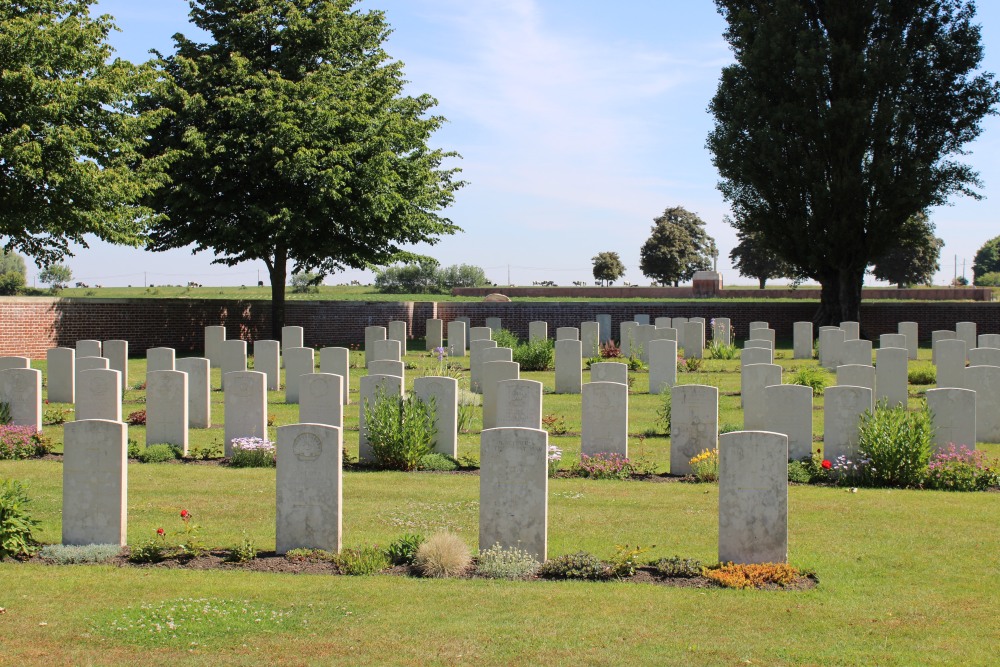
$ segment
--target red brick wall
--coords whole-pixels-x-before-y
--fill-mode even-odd
[[[57,346],[73,346],[78,339],[128,339],[131,353],[141,353],[150,347],[169,346],[186,353],[202,351],[205,326],[225,324],[228,338],[250,340],[270,338],[270,304],[266,301],[178,300],[166,299],[120,300],[80,299],[0,298],[0,355],[22,355],[43,359],[47,349]],[[287,303],[286,324],[304,326],[306,346],[362,344],[365,326],[386,324],[391,320],[407,320],[411,337],[423,338],[426,319],[437,317],[447,321],[468,315],[473,326],[484,326],[486,317],[500,317],[504,327],[526,339],[529,321],[548,321],[551,336],[559,326],[576,326],[603,313],[611,314],[616,337],[619,322],[643,313],[655,317],[728,317],[733,321],[738,337],[745,337],[750,320],[769,321],[779,338],[791,339],[793,322],[811,319],[817,305],[813,302],[709,302],[633,303],[546,302],[510,303],[450,302],[343,302],[319,301]],[[864,333],[871,337],[896,331],[898,321],[918,321],[921,339],[929,341],[932,329],[953,329],[956,321],[976,321],[979,333],[1000,333],[1000,304],[969,302],[864,303],[861,310]]]

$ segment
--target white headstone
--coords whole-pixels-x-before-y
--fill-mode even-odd
[[[499,331],[502,327],[501,318],[497,317],[486,317],[485,320],[485,326],[493,332]]]
[[[813,355],[813,323],[808,321],[800,321],[793,324],[793,359],[812,359]]]
[[[432,351],[438,348],[444,348],[444,338],[443,321],[439,319],[427,319],[425,325],[426,332],[425,337],[425,347],[426,351]]]
[[[964,340],[966,344],[966,351],[970,350],[976,347],[977,341],[977,327],[975,322],[957,322],[955,326],[956,338]]]
[[[530,380],[513,379],[498,382],[496,396],[496,427],[505,427],[541,429],[543,386],[541,382]]]
[[[770,350],[773,354],[774,344],[765,339],[748,339],[743,342],[743,349],[760,348]],[[756,331],[762,331],[761,329]]]
[[[237,339],[223,341],[220,346],[221,352],[221,383],[224,390],[226,389],[226,375],[235,372],[245,372],[247,369],[247,345],[246,341]]]
[[[146,350],[147,362],[147,373],[166,370],[174,370],[175,356],[175,350],[172,348],[161,347],[157,348],[150,348]]]
[[[99,420],[122,421],[121,384],[121,374],[117,371],[106,369],[79,370],[79,366],[76,375],[76,391],[75,420]]]
[[[322,424],[301,423],[282,426],[277,429],[276,512],[276,552],[281,555],[292,549],[321,549],[335,554],[341,550],[342,522],[342,451],[342,430],[338,427]]]
[[[365,407],[374,408],[379,388],[383,391],[386,397],[402,397],[402,378],[390,375],[368,375],[360,378],[359,419],[359,460],[363,463],[369,463],[374,461],[374,456],[369,442],[365,425]]]
[[[491,340],[493,331],[490,327],[472,327],[469,331],[469,343],[471,349],[471,342],[477,340]]]
[[[400,342],[394,339],[386,339],[384,340],[377,340],[372,343],[371,354],[368,358],[368,364],[375,361],[402,361],[402,350]]]
[[[633,355],[633,344],[637,344],[637,331],[639,324],[633,321],[629,322],[620,322],[620,347],[622,355],[628,357]]]
[[[595,321],[581,322],[580,332],[582,347],[582,354],[584,358],[595,357],[600,356],[600,331],[599,333],[600,324]]]
[[[874,409],[874,401],[876,386],[876,371],[873,365],[842,365],[837,367],[836,372],[836,385],[861,387],[869,389],[872,401],[867,409]]]
[[[582,387],[582,409],[581,454],[591,456],[602,453],[615,454],[628,458],[628,388],[626,384],[607,382],[591,382]]]
[[[281,332],[281,349],[284,350],[291,348],[299,348],[304,347],[304,328],[300,326],[283,326]]]
[[[1000,349],[996,348],[974,348],[968,351],[969,366],[976,366],[985,365],[992,366],[1000,366]]]
[[[770,364],[773,360],[773,353],[771,349],[762,347],[745,348],[740,352],[741,367],[748,365],[765,363]]]
[[[580,340],[580,333],[578,327],[560,327],[556,329],[556,340]]]
[[[531,321],[528,326],[528,338],[529,342],[537,340],[546,340],[548,337],[547,330],[548,332],[548,324],[544,321]]]
[[[299,423],[323,424],[339,428],[343,428],[343,402],[341,394],[343,383],[343,378],[337,375],[324,373],[308,373],[299,376]]]
[[[518,428],[497,428],[484,430],[481,435],[479,547],[485,550],[497,544],[506,549],[516,548],[527,552],[542,563],[547,557],[548,436],[545,430]]]
[[[933,346],[934,355],[936,359],[936,388],[964,388],[964,376],[967,353],[964,340],[955,338],[956,339],[939,339]]]
[[[1000,349],[1000,334],[979,334],[977,337],[979,348],[985,348]]]
[[[123,390],[129,387],[129,376],[128,367],[129,345],[127,340],[109,340],[102,343],[103,355],[108,361],[107,368],[119,371],[121,375],[122,386]]]
[[[601,362],[590,365],[590,382],[616,382],[627,385],[628,381],[628,368],[627,364],[615,362]]]
[[[908,402],[908,374],[907,370],[908,354],[906,348],[880,348],[876,353],[876,403],[885,400],[890,408],[900,405],[906,407]]]
[[[400,346],[400,354],[405,355],[406,351],[407,333],[407,322],[403,321],[390,321],[387,330],[387,339],[397,341]]]
[[[769,323],[765,321],[751,321],[748,326],[748,330],[751,332],[758,329],[769,329]]]
[[[185,372],[174,370],[147,371],[146,420],[146,445],[166,443],[179,447],[183,455],[187,455],[188,449],[189,408],[188,391],[188,377]]]
[[[470,342],[470,390],[475,393],[481,393],[480,384],[480,378],[482,359],[481,352],[486,349],[497,348],[496,341],[485,339],[478,339]]]
[[[872,344],[870,340],[856,339],[846,341],[843,345],[841,355],[841,365],[868,365],[872,363]],[[905,341],[899,341],[905,343]]]
[[[12,368],[5,370],[0,370],[0,402],[7,403],[10,411],[11,425],[32,427],[36,432],[42,430],[42,374],[40,370],[25,368]]]
[[[945,389],[931,389],[926,392],[927,407],[931,414],[933,430],[933,447],[939,452],[946,450],[952,443],[957,448],[963,445],[973,451],[976,447],[977,436],[976,429],[976,392],[968,389],[949,388]]]
[[[608,342],[612,337],[612,318],[610,314],[597,314],[595,318],[600,326],[600,341],[602,345]]]
[[[670,340],[680,343],[679,338],[680,338],[678,330],[673,328],[661,328],[657,327],[654,340]]]
[[[405,387],[405,365],[402,361],[380,360],[370,362],[367,369],[369,375],[393,375],[398,377],[403,381]]]
[[[716,387],[701,385],[677,385],[672,391],[672,410],[670,432],[670,475],[686,475],[692,473],[690,459],[707,449],[711,450],[717,448],[718,438],[718,391]]]
[[[189,428],[204,429],[211,427],[210,361],[206,358],[180,358],[175,361],[176,370],[187,373],[188,397],[188,422]]]
[[[450,357],[462,357],[466,356],[467,345],[466,336],[466,327],[464,322],[456,320],[448,323],[447,328],[447,334],[448,352]]]
[[[844,330],[839,328],[821,328],[819,335],[819,350],[820,366],[831,370],[842,364],[841,359],[842,349],[846,341]]]
[[[677,383],[677,344],[676,340],[658,339],[650,342],[649,383],[649,394],[660,394],[664,387],[673,388]],[[621,365],[627,368],[626,364]]]
[[[632,347],[631,354],[638,357],[644,363],[648,364],[649,342],[656,333],[656,327],[648,324],[639,324],[634,330],[634,339],[632,342]]]
[[[224,455],[231,458],[233,452],[232,440],[236,438],[253,437],[267,439],[267,412],[266,375],[256,371],[232,371],[224,381],[226,388],[224,396]]]
[[[787,531],[788,501],[787,467],[788,455],[787,437],[782,434],[762,431],[748,432],[726,433],[719,438],[719,562],[744,564],[761,563],[782,563],[787,561],[788,543]]]
[[[965,388],[976,392],[976,442],[995,443],[1000,442],[1000,381],[1000,367],[986,366],[974,366],[966,368],[964,372]]]
[[[860,420],[864,413],[872,410],[874,395],[871,388],[863,386],[837,385],[826,388],[824,392],[824,457],[833,463],[837,463],[837,457],[845,456],[844,465],[848,460],[853,461],[857,453],[858,435]]]
[[[672,321],[670,317],[657,317],[654,321],[655,327],[660,328],[672,328]]]
[[[280,389],[280,369],[281,365],[280,354],[280,342],[275,340],[258,340],[253,343],[254,370],[265,374],[267,391],[276,391]]]
[[[576,340],[562,340],[555,343],[555,394],[579,394],[582,390],[582,365],[581,361],[582,355],[582,344]]]
[[[385,327],[377,326],[369,326],[365,328],[365,363],[366,367],[369,362],[375,359],[373,352],[375,341],[386,340],[387,336],[387,331]]]
[[[906,336],[906,345],[908,352],[908,358],[916,361],[917,357],[919,342],[918,333],[919,330],[918,323],[910,321],[898,323],[897,332]]]
[[[678,332],[682,329],[683,325],[688,322],[688,318],[684,317],[674,317],[671,321],[671,328],[678,330]]]
[[[58,347],[49,349],[46,356],[47,362],[47,369],[48,401],[58,403],[75,403],[75,352],[73,348]]]
[[[23,369],[30,368],[30,358],[19,356],[0,356],[0,371],[11,369]]]
[[[103,357],[86,357],[76,356],[75,361],[75,373],[78,375],[81,371],[88,370],[93,370],[100,369],[105,370],[109,369],[109,360]]]
[[[879,338],[879,348],[895,347],[907,349],[907,337],[903,334],[893,334],[882,334]],[[908,351],[908,359],[909,357],[909,349]]]
[[[76,352],[78,357],[99,357],[103,356],[102,351],[102,345],[100,340],[78,340],[76,343]]]
[[[732,342],[732,326],[730,318],[714,318],[713,335],[713,340],[718,341],[725,345],[730,345]]]
[[[813,391],[811,387],[787,384],[764,387],[764,400],[766,407],[766,425],[771,431],[785,434],[788,438],[788,453],[790,460],[800,460],[811,456],[813,439],[812,427],[813,411]]]
[[[341,393],[344,406],[350,403],[349,397],[350,377],[350,362],[349,364],[350,351],[348,348],[338,347],[328,347],[320,349],[320,373],[337,375],[342,378],[342,389]]]
[[[205,357],[209,358],[211,367],[221,367],[221,343],[226,340],[226,328],[223,326],[206,326],[204,347]]]
[[[768,328],[758,328],[750,331],[749,340],[767,340],[771,345],[772,349],[774,349],[775,341],[775,330]]]
[[[64,437],[62,506],[62,544],[69,545],[112,544],[125,546],[127,533],[127,425],[119,421],[78,419],[65,424]]]
[[[313,373],[315,369],[315,357],[313,348],[300,347],[296,348],[285,348],[284,352],[285,372],[285,382],[286,404],[299,404],[300,382],[301,376]]]
[[[946,330],[934,330],[931,338],[932,346],[932,363],[938,364],[935,350],[936,344],[939,340],[948,340],[955,339],[956,335],[954,331]]]
[[[519,379],[519,363],[505,360],[495,361],[487,361],[485,358],[481,368],[481,384],[483,399],[483,411],[482,415],[483,429],[493,428],[497,426],[497,386],[500,381]],[[496,350],[489,350],[485,352],[499,352],[510,348],[500,348]]]
[[[414,379],[413,390],[417,397],[428,404],[433,398],[435,409],[435,422],[436,432],[432,444],[434,451],[454,458],[458,456],[457,425],[458,420],[457,413],[458,381],[449,377],[429,376]]]
[[[773,364],[750,364],[742,367],[741,380],[741,393],[744,409],[744,430],[760,430],[767,425],[767,413],[764,389],[769,386],[782,384],[782,366]]]
[[[633,320],[641,325],[650,325],[650,316],[647,314],[635,314]]]
[[[704,323],[695,321],[690,321],[685,324],[681,336],[684,340],[681,344],[684,350],[684,358],[702,358],[704,350],[704,340],[705,336],[704,327]]]
[[[860,324],[856,321],[845,321],[840,323],[840,327],[845,333],[845,341],[856,340],[860,338]]]

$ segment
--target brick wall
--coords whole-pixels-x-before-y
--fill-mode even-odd
[[[202,351],[205,326],[223,324],[227,329],[227,338],[249,340],[270,338],[270,304],[266,301],[244,301],[157,299],[123,300],[20,298],[0,298],[0,356],[17,355],[44,358],[47,348],[74,345],[77,339],[128,339],[131,353],[143,353],[148,347],[169,346],[185,353]],[[603,313],[611,314],[616,336],[618,323],[643,313],[655,317],[728,317],[733,321],[738,336],[745,337],[750,320],[769,321],[779,338],[791,339],[793,322],[811,319],[817,307],[814,302],[653,302],[565,302],[493,303],[471,302],[313,302],[287,302],[286,324],[304,326],[306,346],[363,344],[364,327],[374,325],[384,326],[391,320],[407,321],[411,337],[423,338],[427,319],[438,317],[446,322],[462,316],[470,316],[473,326],[484,326],[486,317],[500,317],[504,326],[526,339],[529,321],[548,321],[551,336],[559,326],[576,326]],[[863,332],[870,337],[896,331],[897,322],[907,320],[919,322],[921,340],[929,340],[933,329],[953,329],[956,321],[976,321],[980,333],[1000,333],[1000,304],[973,302],[866,303],[861,307]]]

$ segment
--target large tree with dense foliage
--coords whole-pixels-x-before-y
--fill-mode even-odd
[[[737,269],[741,276],[753,278],[758,280],[760,289],[765,289],[767,279],[788,278],[797,278],[797,273],[792,266],[774,253],[767,250],[761,242],[759,234],[752,232],[737,231],[738,244],[730,251],[730,259],[733,267]]]
[[[666,209],[654,222],[650,236],[640,249],[640,269],[644,275],[662,284],[676,283],[691,279],[696,271],[711,269],[717,252],[715,243],[705,230],[705,223],[695,214],[679,206]]]
[[[760,234],[767,249],[799,268],[822,285],[822,300],[814,320],[822,324],[858,319],[862,284],[866,268],[897,241],[912,215],[944,202],[956,192],[976,197],[977,173],[958,160],[967,144],[981,134],[980,120],[995,112],[999,89],[991,74],[979,72],[983,54],[973,1],[961,0],[860,0],[828,3],[818,0],[715,0],[729,27],[725,34],[737,61],[725,68],[710,108],[716,122],[707,142],[721,176],[720,190],[731,205],[739,231]]]
[[[445,120],[427,113],[437,102],[427,95],[405,96],[402,63],[390,59],[382,46],[390,31],[382,11],[356,11],[354,0],[191,0],[191,21],[209,33],[210,42],[200,43],[175,35],[175,53],[158,60],[165,80],[148,104],[169,110],[169,116],[151,136],[149,155],[163,156],[170,182],[156,192],[149,202],[164,216],[152,229],[150,247],[156,251],[193,245],[195,251],[212,250],[216,263],[231,265],[250,260],[263,260],[269,272],[272,289],[272,324],[276,338],[284,320],[285,284],[290,262],[294,271],[326,274],[349,267],[362,268],[414,257],[404,251],[404,245],[434,241],[459,229],[438,212],[450,204],[461,182],[441,163],[453,155],[427,146],[430,136]]]
[[[625,275],[626,269],[617,252],[609,251],[600,252],[592,258],[593,266],[593,275],[596,280],[604,281],[609,285],[618,279]]]
[[[141,245],[143,226],[150,212],[138,204],[157,176],[155,167],[136,159],[136,147],[158,116],[156,109],[140,114],[133,105],[153,80],[152,68],[113,58],[107,37],[114,26],[110,16],[90,16],[91,0],[8,0],[0,4],[0,244],[33,257],[38,265],[46,265],[70,254],[69,242],[87,245],[85,234],[92,234],[108,242]]]
[[[874,262],[872,273],[877,279],[897,284],[901,288],[910,285],[931,285],[934,274],[940,269],[940,252],[945,242],[934,235],[935,228],[926,214],[921,212],[909,219],[902,231],[898,242]]]
[[[972,267],[974,281],[986,274],[1000,272],[1000,235],[987,241],[977,250]]]

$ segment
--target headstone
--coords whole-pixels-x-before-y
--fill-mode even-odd
[[[1000,349],[1000,334],[979,334],[977,337],[979,348],[983,348]]]
[[[426,351],[431,351],[444,347],[444,337],[443,320],[437,319],[427,319],[425,325],[425,347]]]
[[[836,372],[836,384],[843,386],[851,386],[867,388],[871,393],[872,402],[867,409],[873,409],[876,386],[876,371],[873,365],[842,365],[837,367]]]
[[[188,397],[188,422],[189,428],[204,429],[211,427],[210,361],[206,358],[180,358],[175,361],[176,370],[187,374]]]
[[[459,316],[455,318],[456,321],[460,321],[464,323],[467,340],[471,340],[469,336],[472,327],[471,324],[471,318],[468,316]]]
[[[146,350],[147,362],[147,373],[168,370],[174,370],[175,356],[175,350],[172,348],[161,347],[157,348],[150,348]]]
[[[813,355],[813,323],[808,321],[800,321],[793,324],[793,359],[812,359]]]
[[[386,339],[384,340],[375,340],[372,345],[371,352],[368,363],[376,361],[402,361],[402,349],[399,341],[392,339]]]
[[[616,454],[628,458],[628,385],[610,382],[591,382],[582,387],[582,397],[581,454],[591,456],[602,453]]]
[[[994,348],[974,348],[968,351],[969,366],[979,366],[983,365],[994,366],[1000,366],[1000,349]]]
[[[782,381],[782,366],[773,364],[750,364],[742,367],[741,380],[741,395],[743,400],[744,414],[744,430],[760,430],[767,425],[767,413],[764,389],[769,386],[780,385]]]
[[[580,340],[580,333],[578,327],[559,327],[556,331],[556,340]]]
[[[479,545],[482,550],[497,545],[509,550],[517,548],[530,554],[541,563],[547,558],[548,435],[544,430],[517,428],[497,428],[483,431],[481,437]]]
[[[86,357],[76,356],[75,361],[75,373],[78,375],[81,371],[88,370],[93,370],[100,369],[105,370],[109,369],[109,360],[103,357]]]
[[[114,544],[123,546],[127,543],[127,426],[118,420],[78,420],[66,423],[64,433],[62,508],[62,545]]]
[[[678,330],[673,328],[663,328],[657,327],[654,340],[671,340],[680,343],[679,338],[680,338]]]
[[[964,340],[966,344],[966,351],[970,350],[976,347],[977,341],[977,328],[975,322],[957,322],[955,326],[956,338]]]
[[[283,326],[281,332],[281,349],[286,350],[290,348],[299,348],[304,347],[304,329],[300,326]]]
[[[748,330],[751,332],[758,329],[766,329],[770,328],[769,322],[764,321],[751,321],[748,326]]]
[[[957,448],[963,445],[970,450],[976,449],[977,434],[976,429],[977,408],[976,403],[977,392],[968,389],[949,388],[945,389],[931,389],[926,392],[927,407],[931,415],[933,431],[933,447],[938,452],[946,451],[951,444]]]
[[[76,374],[76,393],[75,420],[99,420],[122,421],[121,393],[121,373],[108,369],[80,370],[78,366]]]
[[[253,343],[254,370],[265,374],[267,391],[276,391],[280,389],[280,369],[281,365],[280,354],[280,342],[275,340],[258,340]]]
[[[502,327],[501,318],[497,317],[486,317],[485,320],[485,326],[493,332],[499,331]]]
[[[48,401],[58,403],[75,403],[75,352],[74,348],[58,347],[49,349],[46,354],[47,364]]]
[[[683,340],[682,344],[685,358],[702,358],[704,350],[704,323],[694,321],[690,321],[684,325],[682,336]]]
[[[771,349],[765,348],[752,348],[745,348],[740,352],[741,367],[752,364],[770,364],[773,360],[773,354]]]
[[[732,344],[732,326],[730,318],[714,318],[713,335],[713,340],[718,341],[727,346]]]
[[[555,343],[555,394],[580,394],[582,390],[582,354],[581,350],[582,344],[576,340],[562,340]]]
[[[842,349],[845,342],[845,332],[839,328],[832,328],[828,329],[822,328],[819,334],[819,350],[820,366],[831,370],[842,364],[841,359]]]
[[[467,345],[466,336],[466,327],[464,322],[456,320],[448,323],[447,328],[447,334],[448,352],[450,357],[462,357],[466,356]]]
[[[612,337],[612,318],[610,314],[597,314],[595,318],[599,324],[600,330],[600,341],[602,345],[606,344]]]
[[[749,340],[765,340],[770,342],[773,350],[775,343],[775,330],[768,328],[758,328],[750,331]]]
[[[484,361],[481,370],[482,374],[481,379],[483,410],[482,416],[483,424],[483,429],[495,428],[497,424],[497,386],[500,381],[519,379],[519,364],[512,361]],[[498,350],[504,350],[509,348],[501,348]]]
[[[650,325],[650,316],[647,314],[635,314],[633,320],[637,323],[641,325]]]
[[[26,357],[16,356],[0,356],[0,371],[11,369],[23,369],[30,368],[30,359]]]
[[[40,370],[25,368],[12,368],[5,370],[0,370],[0,402],[7,403],[10,411],[11,425],[31,427],[37,432],[42,430],[42,374]]]
[[[632,355],[637,357],[644,363],[648,364],[649,344],[656,332],[656,327],[648,324],[639,324],[635,329],[634,339],[632,345]]]
[[[906,407],[908,403],[908,374],[907,370],[908,354],[906,348],[880,348],[876,353],[876,402],[886,401],[889,408],[899,405]]]
[[[671,328],[676,329],[679,333],[682,329],[684,324],[688,323],[688,318],[684,317],[674,317],[671,321]]]
[[[344,406],[350,403],[349,397],[350,379],[350,364],[349,360],[350,352],[349,348],[337,347],[328,347],[320,349],[320,373],[337,375],[342,378],[342,389],[341,393]]]
[[[939,340],[948,340],[955,339],[956,335],[954,331],[946,330],[936,330],[932,332],[932,336],[931,340],[932,344],[932,363],[936,365],[938,363],[935,350],[936,344]]]
[[[858,436],[860,420],[865,413],[873,409],[874,394],[871,388],[864,386],[852,386],[839,384],[835,386],[827,387],[824,392],[824,444],[823,449],[824,457],[832,463],[836,463],[839,456],[845,457],[845,463],[857,455]]]
[[[390,321],[388,325],[387,334],[387,339],[397,341],[399,344],[401,355],[405,355],[407,347],[407,322],[403,321]]]
[[[76,349],[77,357],[99,357],[103,356],[102,351],[102,345],[100,340],[78,340],[76,343]]]
[[[374,348],[374,342],[387,339],[387,331],[385,327],[377,326],[369,326],[365,328],[365,364],[367,368],[369,362],[375,359],[373,352]]]
[[[719,438],[719,562],[744,564],[783,563],[787,561],[788,543],[787,529],[788,507],[787,463],[788,459],[787,437],[782,434],[762,431],[726,433]]]
[[[692,473],[690,459],[707,449],[711,450],[717,448],[718,438],[718,391],[716,387],[701,385],[677,385],[672,391],[672,411],[670,431],[670,475],[687,475]]]
[[[955,338],[956,339],[939,339],[933,346],[933,351],[936,358],[936,388],[961,388],[965,386],[964,374],[966,367],[966,360],[967,354],[964,340]]]
[[[590,382],[616,382],[628,385],[628,368],[627,364],[615,362],[601,362],[590,365]]]
[[[839,328],[845,332],[845,341],[854,340],[858,340],[860,336],[860,324],[856,321],[845,321],[840,323]]]
[[[489,327],[472,327],[469,331],[469,340],[470,350],[472,341],[479,340],[491,340],[493,330]]]
[[[497,348],[496,341],[485,339],[478,339],[470,342],[470,391],[477,393],[481,393],[480,384],[480,378],[482,359],[481,354],[483,350],[488,349]]]
[[[843,345],[841,356],[841,365],[868,365],[872,363],[872,344],[870,340],[856,339],[846,341]]]
[[[223,341],[221,345],[221,384],[224,391],[226,388],[226,375],[235,372],[245,372],[247,369],[247,345],[246,341],[237,339]]]
[[[129,345],[127,340],[109,340],[102,343],[103,355],[108,361],[107,368],[121,372],[122,385],[123,391],[129,387],[129,376],[128,367]]]
[[[964,388],[976,391],[976,441],[987,443],[1000,443],[1000,412],[997,408],[1000,404],[1000,367],[986,366],[975,366],[964,369]]]
[[[532,380],[511,379],[498,382],[496,396],[496,427],[507,427],[541,429],[543,384]]]
[[[664,387],[673,388],[677,383],[677,342],[673,340],[661,339],[650,342],[649,381],[649,394],[660,394]],[[625,364],[621,365],[627,368]]]
[[[339,428],[343,428],[343,400],[341,395],[343,384],[343,378],[337,375],[324,373],[307,373],[299,376],[299,423],[306,424],[323,424]]]
[[[547,331],[548,325],[546,321],[531,321],[528,326],[528,336],[529,342],[540,340],[546,340],[548,337]]]
[[[633,355],[633,345],[637,344],[637,331],[639,324],[633,321],[629,322],[620,322],[620,349],[623,356],[628,357]]]
[[[895,347],[907,349],[907,337],[903,334],[893,334],[882,334],[879,338],[879,348]],[[909,357],[909,349],[908,351],[908,359]]]
[[[300,380],[302,375],[314,373],[315,367],[315,360],[313,348],[300,347],[296,348],[285,348],[284,352],[285,372],[285,382],[286,404],[299,404]]]
[[[435,421],[436,433],[432,442],[433,451],[455,458],[458,454],[457,427],[458,420],[457,415],[458,382],[455,378],[434,376],[427,376],[414,379],[413,390],[417,397],[428,404],[433,398],[435,409]]]
[[[670,317],[657,317],[654,321],[655,327],[660,328],[672,328],[672,321]]]
[[[147,371],[146,420],[146,445],[166,443],[177,446],[186,457],[188,450],[189,407],[188,394],[188,377],[186,373],[176,370]]]
[[[743,342],[743,349],[756,348],[760,348],[767,349],[773,352],[774,348],[774,344],[765,339],[748,339]],[[762,331],[761,329],[756,331]]]
[[[342,475],[343,461],[342,428],[324,424],[300,423],[278,427],[277,432],[276,501],[276,550],[279,555],[294,549],[320,549],[337,554],[341,548],[342,526]]]
[[[812,427],[813,411],[813,388],[805,386],[786,384],[764,387],[764,401],[766,408],[766,425],[769,430],[786,435],[788,439],[788,454],[790,460],[800,460],[811,456],[813,439]]]
[[[256,371],[232,371],[225,379],[226,390],[224,396],[224,456],[231,457],[233,453],[232,441],[236,438],[253,437],[267,439],[267,412],[266,375]]]
[[[919,343],[918,332],[919,330],[917,322],[907,321],[905,322],[899,322],[897,328],[898,333],[906,336],[906,345],[908,352],[908,358],[911,360],[916,360],[918,351]]]
[[[599,323],[595,321],[581,322],[580,332],[582,347],[582,354],[584,358],[600,356],[600,340]]]
[[[360,378],[359,419],[359,462],[368,463],[375,461],[371,446],[368,440],[365,424],[365,408],[368,404],[370,410],[374,407],[379,388],[383,390],[386,396],[402,397],[402,377],[388,375],[368,375]]]
[[[368,374],[373,375],[391,375],[399,377],[403,381],[405,387],[405,366],[403,362],[399,361],[383,360],[369,362],[368,368]]]
[[[223,326],[205,326],[205,332],[204,351],[205,357],[209,359],[212,368],[221,367],[221,348],[222,342],[226,340],[226,328]]]

